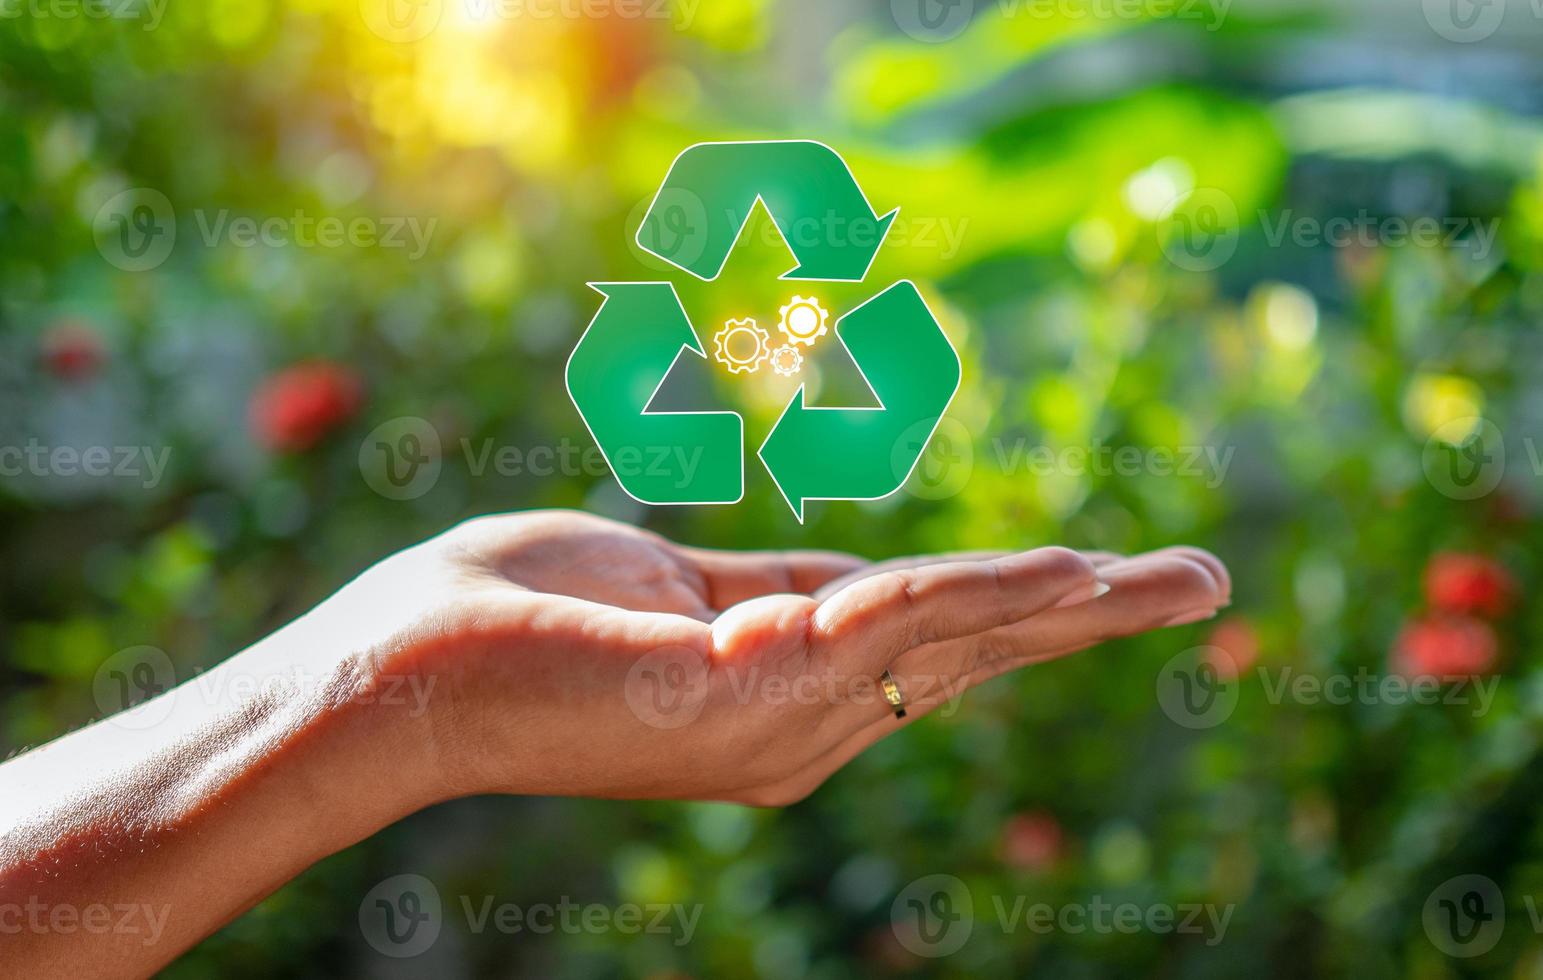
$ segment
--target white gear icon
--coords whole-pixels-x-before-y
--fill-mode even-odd
[[[804,360],[803,356],[795,346],[782,346],[773,351],[770,356],[770,362],[773,369],[778,375],[786,377],[796,374],[801,370]]]
[[[769,349],[769,334],[752,319],[728,320],[713,338],[715,360],[727,366],[731,373],[754,373],[766,357]]]
[[[786,306],[781,307],[778,327],[786,335],[790,342],[797,345],[812,346],[818,338],[828,332],[829,313],[820,304],[816,298],[795,295]]]

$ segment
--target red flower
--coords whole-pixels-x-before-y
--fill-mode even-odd
[[[65,319],[52,324],[43,334],[40,345],[43,363],[47,370],[57,378],[68,381],[80,380],[94,375],[105,360],[105,346],[96,331],[83,320]]]
[[[1444,612],[1498,616],[1506,613],[1516,592],[1514,580],[1503,566],[1488,558],[1473,554],[1449,552],[1434,556],[1426,568],[1425,587],[1428,600],[1433,607]]]
[[[1219,650],[1220,654],[1214,653],[1208,658],[1213,666],[1225,680],[1231,680],[1250,669],[1258,659],[1260,643],[1256,629],[1246,617],[1235,615],[1221,620],[1211,631],[1207,644]]]
[[[271,375],[261,383],[249,401],[249,422],[258,441],[273,451],[296,452],[311,448],[355,413],[362,402],[362,387],[356,375],[338,364],[324,361],[314,361],[295,365]]]
[[[1064,834],[1060,824],[1052,814],[1042,810],[1020,813],[1012,816],[1004,826],[1002,841],[1002,856],[1008,864],[1023,870],[1042,871],[1049,869],[1057,862],[1063,851]]]
[[[1408,677],[1434,677],[1440,679],[1456,679],[1491,673],[1496,665],[1499,648],[1498,639],[1492,627],[1484,621],[1465,616],[1437,615],[1416,620],[1407,624],[1398,637],[1393,655],[1394,667]]]

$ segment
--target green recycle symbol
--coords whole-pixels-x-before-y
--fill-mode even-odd
[[[566,381],[570,397],[625,492],[644,504],[732,504],[742,500],[745,486],[744,420],[734,411],[652,411],[649,404],[684,351],[708,357],[671,282],[608,282],[588,284],[605,298],[567,362]],[[909,478],[959,387],[960,358],[913,282],[902,279],[838,319],[834,329],[875,397],[877,407],[809,406],[800,384],[757,454],[800,523],[809,500],[875,500],[894,494]],[[832,148],[812,140],[699,143],[676,158],[638,229],[637,242],[646,252],[706,282],[719,277],[757,202],[765,207],[798,263],[781,280],[859,282],[865,278],[898,210],[877,216],[845,162]],[[812,220],[827,228],[839,221],[843,234],[798,234]]]

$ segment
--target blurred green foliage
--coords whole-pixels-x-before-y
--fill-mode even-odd
[[[1030,15],[999,3],[949,40],[908,36],[884,5],[726,0],[664,7],[670,18],[463,18],[409,43],[372,32],[367,0],[216,0],[127,6],[117,19],[32,13],[0,20],[0,443],[170,448],[162,481],[24,476],[0,480],[0,746],[34,745],[100,715],[91,679],[114,651],[145,644],[165,650],[185,679],[306,609],[372,561],[475,513],[543,506],[583,507],[714,547],[822,545],[880,557],[938,549],[1065,544],[1127,552],[1184,542],[1212,547],[1234,568],[1236,632],[1257,635],[1261,669],[1382,675],[1401,625],[1422,611],[1421,570],[1443,548],[1493,555],[1527,587],[1537,579],[1539,469],[1528,439],[1542,431],[1543,143],[1536,36],[1452,46],[1412,13],[1236,2],[1216,29],[1155,2],[1124,18],[1071,2]],[[1453,874],[1486,873],[1514,897],[1543,885],[1539,808],[1543,695],[1533,610],[1503,619],[1495,706],[1276,702],[1249,671],[1230,719],[1204,731],[1174,723],[1153,695],[1164,663],[1208,638],[1206,625],[1167,631],[1005,678],[877,748],[790,811],[515,799],[468,801],[425,812],[319,866],[191,953],[170,976],[383,975],[392,968],[360,939],[359,898],[390,874],[424,873],[455,900],[702,903],[692,943],[661,936],[468,934],[456,913],[431,955],[405,966],[446,976],[1014,976],[1449,975],[1457,970],[1420,925],[1430,890]],[[757,467],[738,507],[652,511],[631,503],[607,475],[475,475],[463,446],[589,444],[561,383],[561,365],[599,300],[584,282],[660,277],[630,238],[669,161],[692,141],[759,136],[815,137],[841,149],[880,212],[900,205],[911,239],[884,249],[868,285],[827,291],[838,312],[902,275],[922,284],[966,362],[952,421],[906,492],[876,504],[818,504],[800,527]],[[272,371],[315,359],[341,364],[363,381],[363,406],[312,449],[272,452],[253,434],[247,402]],[[1236,908],[1223,942],[1192,935],[1003,931],[991,903],[1208,903]],[[939,872],[967,882],[979,921],[963,951],[935,961],[908,954],[891,931],[890,902],[908,881]],[[433,491],[404,502],[372,492],[357,462],[367,432],[401,415],[431,421],[446,455]],[[208,230],[222,218],[299,216],[430,227],[425,248],[241,244]],[[679,286],[699,328],[740,308],[773,319],[787,258],[754,221],[721,283]],[[1457,500],[1426,477],[1427,441],[1481,414],[1503,431],[1511,466],[1495,493]],[[102,245],[102,208],[130,188],[158,190],[176,211],[176,247],[156,269],[125,272]],[[1102,446],[1225,453],[1227,468],[1191,475],[1029,471],[1012,449]],[[1285,222],[1420,218],[1452,222],[1452,241],[1330,244],[1276,231]],[[745,409],[754,446],[787,398],[772,378],[732,387],[701,372],[684,391]],[[1517,900],[1500,946],[1463,969],[1543,970],[1543,945]],[[1208,227],[1227,261],[1185,261],[1175,246],[1202,191],[1236,209]],[[1058,828],[1050,860],[1011,859],[1021,815]],[[814,387],[850,385],[850,365],[823,358]]]

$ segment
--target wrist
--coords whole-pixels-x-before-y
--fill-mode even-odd
[[[256,737],[272,747],[259,766],[272,777],[299,816],[310,824],[310,838],[317,845],[312,861],[349,846],[411,813],[445,798],[432,710],[437,686],[436,677],[396,666],[406,658],[361,651],[318,661],[311,653],[321,648],[313,632],[284,630],[263,642],[281,648],[261,670],[281,692],[279,707],[261,723],[268,733]]]

